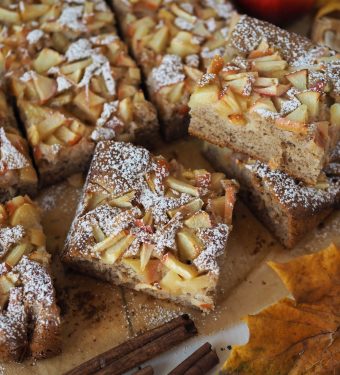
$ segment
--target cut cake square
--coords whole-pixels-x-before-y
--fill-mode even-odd
[[[84,189],[83,195],[62,256],[63,261],[76,269],[117,284],[121,284],[150,294],[158,298],[168,299],[204,310],[213,309],[220,268],[231,226],[232,214],[238,187],[234,181],[225,179],[224,173],[211,173],[205,170],[195,170],[185,169],[175,161],[167,162],[162,156],[153,156],[146,149],[126,143],[105,141],[98,143]]]
[[[208,63],[215,54],[223,54],[225,50],[225,39],[228,32],[229,22],[234,11],[232,4],[226,0],[178,1],[136,1],[112,0],[124,36],[128,42],[134,55],[146,78],[148,92],[159,113],[162,133],[167,140],[172,140],[186,135],[189,121],[188,110],[188,101],[196,83],[200,78]]]
[[[60,323],[59,310],[56,304],[56,298],[50,271],[50,256],[45,249],[45,237],[40,222],[39,208],[26,196],[18,196],[0,206],[0,355],[1,361],[19,361],[30,355],[36,359],[49,357],[60,352]]]
[[[268,228],[285,247],[292,248],[305,235],[311,231],[329,215],[335,208],[340,206],[340,152],[334,153],[332,161],[326,169],[327,177],[317,186],[308,186],[295,180],[283,172],[271,169],[263,163],[253,160],[245,155],[234,153],[231,149],[223,148],[205,142],[204,153],[213,166],[223,171],[230,177],[237,179],[240,184],[240,196],[252,211]],[[340,150],[340,142],[337,149]]]
[[[218,56],[213,60],[206,73],[201,79],[190,99],[191,117],[189,133],[216,145],[229,147],[235,151],[244,153],[257,160],[263,161],[274,169],[279,169],[309,184],[316,184],[324,167],[328,164],[330,155],[340,138],[340,62],[339,55],[323,46],[315,46],[307,39],[279,28],[268,23],[246,16],[235,16],[233,22],[224,58]]]
[[[29,143],[32,148],[42,184],[50,184],[60,180],[71,174],[85,169],[88,165],[96,142],[102,139],[112,139],[137,142],[137,143],[151,145],[155,143],[158,137],[158,123],[155,108],[145,99],[140,86],[140,72],[134,61],[128,55],[126,45],[114,34],[104,34],[89,38],[82,38],[70,44],[64,54],[50,48],[44,48],[22,69],[13,70],[9,78],[11,88],[27,133]]]

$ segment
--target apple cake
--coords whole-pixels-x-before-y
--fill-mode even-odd
[[[65,52],[70,43],[82,37],[91,37],[105,33],[116,33],[114,16],[104,0],[88,1],[67,0],[54,2],[52,1],[16,1],[0,1],[0,62],[2,62],[8,67],[19,67],[26,63],[26,59],[45,48],[52,48],[60,52]]]
[[[85,169],[88,165],[96,142],[103,139],[112,139],[137,142],[141,144],[152,145],[158,137],[158,124],[156,112],[152,104],[146,100],[140,87],[140,70],[128,54],[125,44],[114,34],[101,34],[90,38],[81,38],[70,44],[64,54],[52,48],[44,48],[21,69],[14,69],[9,76],[11,90],[13,94],[32,149],[42,184],[51,184],[71,174]]]
[[[255,159],[266,163],[271,168],[283,170],[288,174],[310,184],[316,184],[321,171],[329,161],[329,156],[340,137],[340,64],[339,55],[323,46],[315,46],[308,39],[288,32],[268,23],[245,16],[234,16],[224,58],[216,56],[199,82],[190,99],[191,117],[189,133],[216,145],[229,147],[238,152],[244,153]]]
[[[26,196],[17,196],[11,200],[0,205],[0,357],[1,361],[19,361],[28,355],[38,359],[48,357],[57,354],[60,350],[60,338],[59,333],[60,325],[59,310],[56,304],[56,298],[50,271],[50,257],[45,248],[45,237],[40,222],[39,208]]]
[[[156,107],[160,117],[162,133],[168,141],[186,135],[189,121],[188,110],[188,101],[196,83],[200,78],[208,63],[215,54],[223,54],[226,36],[228,32],[229,21],[234,10],[232,4],[225,0],[165,1],[156,0],[112,0],[124,35],[128,41],[132,51],[145,76],[149,95]]]
[[[12,109],[6,99],[3,89],[0,87],[0,202],[4,202],[18,194],[29,194],[34,195],[36,192],[38,179],[30,158],[26,141],[20,134]]]
[[[291,248],[307,233],[311,231],[329,215],[335,207],[340,207],[340,141],[338,145],[338,152],[333,155],[332,161],[326,169],[327,177],[316,186],[308,186],[295,180],[282,171],[272,170],[266,165],[243,154],[238,154],[227,148],[221,148],[205,141],[204,153],[213,166],[223,171],[229,176],[237,179],[240,183],[240,193],[241,197],[253,212],[268,228],[284,246]]]
[[[168,299],[204,310],[213,309],[217,283],[224,252],[231,226],[232,214],[238,188],[236,181],[225,179],[224,173],[211,173],[203,169],[195,170],[186,169],[174,160],[169,162],[161,156],[153,156],[145,149],[131,144],[111,141],[101,141],[97,145],[76,217],[71,228],[62,257],[63,261],[77,269],[114,283],[124,285],[139,291],[143,291],[159,298]]]

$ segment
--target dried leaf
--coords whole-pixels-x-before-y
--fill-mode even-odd
[[[335,245],[331,245],[323,251],[313,254],[299,257],[287,263],[282,264],[270,262],[270,266],[280,277],[295,299],[285,298],[272,305],[255,315],[251,315],[246,318],[250,332],[250,340],[246,345],[234,347],[230,356],[223,369],[221,374],[240,375],[293,375],[340,374],[340,251]]]

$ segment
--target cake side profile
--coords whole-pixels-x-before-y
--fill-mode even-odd
[[[298,182],[283,172],[272,170],[265,164],[251,159],[245,155],[235,153],[229,149],[216,146],[205,142],[204,147],[204,154],[214,167],[225,172],[230,177],[237,179],[240,183],[240,196],[252,211],[285,247],[291,248],[295,246],[300,239],[312,230],[328,216],[334,209],[340,205],[340,157],[334,154],[332,162],[326,170],[328,176],[319,186],[311,187]]]
[[[26,196],[18,196],[0,206],[0,357],[2,361],[20,361],[29,355],[37,359],[50,357],[60,352],[60,319],[50,271],[50,257],[45,248],[45,237],[40,222],[39,208]]]
[[[227,241],[231,229],[232,213],[238,187],[234,181],[225,179],[224,173],[210,173],[205,170],[193,170],[185,169],[175,161],[167,162],[162,156],[153,156],[146,149],[126,143],[103,141],[97,145],[77,214],[70,231],[62,258],[64,262],[77,269],[99,277],[116,284],[121,284],[150,294],[158,298],[164,298],[205,310],[213,309],[220,268]]]
[[[157,108],[161,123],[161,130],[166,140],[173,140],[186,135],[189,121],[188,110],[188,101],[196,83],[200,78],[206,67],[215,54],[225,54],[225,42],[231,17],[234,11],[232,4],[226,0],[200,1],[157,1],[156,2],[112,0],[113,5],[116,11],[118,20],[125,38],[128,42],[134,55],[146,78],[148,92],[151,99]]]
[[[253,158],[264,162],[274,169],[279,169],[309,184],[316,184],[324,167],[328,164],[330,155],[340,137],[340,120],[339,85],[340,79],[339,56],[325,47],[315,46],[307,39],[280,29],[268,23],[245,16],[238,16],[234,18],[224,58],[216,56],[213,60],[190,98],[191,118],[189,133],[216,145],[230,147],[235,151],[247,154]]]
[[[37,189],[38,179],[36,173],[29,155],[27,142],[21,135],[16,122],[13,111],[6,98],[3,88],[0,88],[0,202],[4,202],[19,194],[26,194],[35,195]]]

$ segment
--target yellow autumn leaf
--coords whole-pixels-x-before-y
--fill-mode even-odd
[[[299,257],[287,263],[282,264],[270,262],[269,266],[278,274],[287,288],[291,292],[293,299],[285,298],[270,306],[255,315],[251,315],[246,318],[250,332],[250,340],[246,345],[234,347],[229,358],[223,368],[221,374],[236,375],[295,375],[340,374],[340,250],[333,244],[324,250],[314,254]]]

